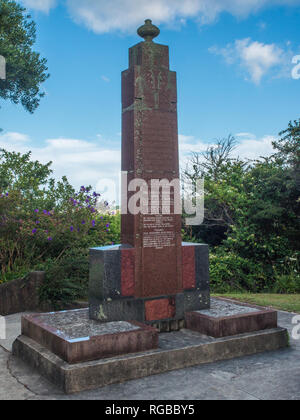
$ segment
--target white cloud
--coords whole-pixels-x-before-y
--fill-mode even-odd
[[[246,40],[237,41],[236,44],[237,51],[241,58],[242,63],[247,69],[250,75],[253,82],[257,84],[261,81],[262,77],[273,67],[281,63],[282,62],[283,50],[282,50],[274,44],[265,44],[257,42],[253,42],[249,39],[244,39]]]
[[[208,146],[209,145],[201,140],[197,139],[193,136],[188,136],[180,134],[179,137],[179,148],[180,162],[180,166],[183,170],[187,165],[189,161],[189,159],[192,153],[199,153],[204,152],[207,148]]]
[[[111,82],[110,81],[110,80],[107,76],[103,75],[102,74],[101,79],[107,83]]]
[[[135,30],[137,26],[142,24],[145,19],[150,17],[157,23],[170,22],[178,17],[182,18],[196,16],[201,6],[202,1],[194,0],[152,0],[151,2],[147,0],[115,0],[111,1],[103,0],[67,0],[68,7],[73,18],[77,22],[83,24],[97,33],[103,33],[113,31],[120,31],[125,32]]]
[[[235,137],[238,139],[249,138],[247,139],[251,138],[254,139],[257,137],[254,134],[246,132],[243,132],[235,134]]]
[[[209,49],[210,52],[219,55],[223,56],[228,64],[232,64],[237,63],[246,71],[247,75],[246,79],[250,78],[253,83],[259,84],[264,76],[272,71],[277,71],[276,77],[283,77],[286,64],[290,62],[290,52],[286,53],[278,46],[275,44],[266,44],[246,38],[241,40],[236,40],[234,44],[229,44],[224,48],[213,47]]]
[[[98,187],[98,192],[101,192],[102,180],[109,178],[117,184],[121,163],[121,154],[119,149],[108,148],[104,148],[97,142],[89,142],[84,140],[60,138],[56,139],[49,139],[44,142],[41,147],[34,146],[30,138],[24,134],[8,132],[0,135],[0,147],[10,151],[25,153],[32,150],[32,159],[45,163],[53,161],[52,167],[56,179],[66,176],[71,184],[77,188],[83,185],[92,185],[94,188]],[[107,194],[104,198],[111,202],[113,198],[112,194]]]
[[[49,13],[50,9],[55,7],[57,3],[57,0],[22,0],[22,4],[27,8],[39,11],[46,13]]]
[[[198,141],[192,136],[179,135],[179,144],[180,152],[183,153],[192,151],[196,152],[200,152],[205,150],[207,145],[206,145],[200,141]]]
[[[254,135],[250,133],[243,133],[245,134],[242,138],[241,135],[238,139],[240,141],[236,149],[233,153],[234,156],[239,157],[243,159],[258,159],[261,157],[266,157],[270,156],[275,153],[272,144],[272,142],[276,140],[276,137],[271,135],[266,135],[259,139]]]
[[[113,31],[124,32],[130,32],[134,30],[147,18],[151,18],[158,24],[164,23],[172,25],[175,21],[180,26],[185,24],[187,19],[194,19],[203,23],[212,23],[221,13],[226,12],[238,17],[247,17],[250,13],[255,13],[261,9],[278,5],[291,6],[296,6],[300,4],[300,0],[151,0],[66,0],[66,4],[69,12],[74,21],[84,25],[90,29],[97,33],[104,33]],[[57,0],[21,0],[22,4],[27,8],[47,13],[59,3]]]
[[[277,138],[271,135],[266,135],[261,138],[257,138],[253,133],[244,132],[235,134],[238,144],[232,155],[234,157],[238,157],[242,159],[248,159],[253,160],[258,159],[261,157],[267,157],[273,154],[274,150],[271,143]],[[208,143],[191,136],[180,135],[179,138],[180,162],[180,167],[185,168],[188,162],[192,152],[200,153],[207,150],[208,147],[213,145],[212,143]]]
[[[135,30],[146,18],[152,18],[156,24],[166,23],[170,24],[176,21],[181,25],[185,23],[187,18],[193,18],[205,23],[213,22],[221,12],[227,12],[238,17],[245,17],[251,13],[255,13],[264,7],[271,7],[275,5],[280,5],[291,6],[300,4],[300,0],[151,0],[82,0],[67,0],[67,4],[72,18],[78,23],[84,24],[87,27],[97,33],[104,33],[114,31],[126,32]]]
[[[4,144],[15,145],[17,146],[28,142],[30,141],[29,135],[28,137],[27,135],[15,132],[10,132],[6,133],[0,134],[0,147],[2,142]]]

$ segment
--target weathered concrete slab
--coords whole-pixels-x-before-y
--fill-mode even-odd
[[[121,383],[126,381],[202,364],[225,360],[248,355],[285,348],[288,344],[288,335],[285,329],[278,328],[271,330],[221,339],[214,339],[186,330],[161,335],[159,349],[154,351],[142,353],[75,365],[69,365],[44,347],[25,336],[20,336],[13,345],[13,354],[38,369],[41,374],[69,394],[97,388],[116,383]]]

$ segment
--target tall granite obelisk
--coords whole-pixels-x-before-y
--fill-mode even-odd
[[[137,33],[146,40],[129,49],[129,69],[122,73],[122,202],[121,245],[109,247],[91,249],[90,282],[90,318],[103,321],[134,320],[158,326],[162,330],[170,330],[177,329],[184,325],[185,312],[209,308],[209,303],[208,245],[182,243],[181,230],[178,136],[177,95],[177,86],[176,73],[169,70],[169,46],[157,44],[152,40],[161,33],[158,28],[152,24],[151,20],[147,20]]]
[[[177,111],[177,90],[176,73],[169,70],[169,47],[154,43],[152,39],[159,34],[159,29],[153,25],[151,21],[147,20],[145,25],[137,31],[146,40],[130,48],[129,59],[129,69],[122,73],[122,106],[123,110],[122,155],[122,170],[128,174],[128,184],[122,186],[122,191],[127,190],[132,179],[141,179],[147,183],[149,198],[142,209],[145,214],[132,215],[128,203],[135,192],[129,193],[127,202],[123,203],[123,212],[129,213],[122,216],[122,243],[131,244],[135,249],[135,296],[140,297],[170,295],[183,292],[182,271],[182,259],[181,214],[174,214],[174,200],[180,203],[180,189],[174,190],[174,186],[170,190],[172,197],[169,209],[163,209],[171,214],[163,214],[162,201],[153,208],[151,195],[152,191],[151,180],[167,180],[171,182],[179,179],[179,165]]]

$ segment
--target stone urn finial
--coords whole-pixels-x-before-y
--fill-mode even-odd
[[[137,32],[139,36],[140,36],[145,39],[146,42],[153,42],[153,39],[157,37],[160,33],[160,29],[156,26],[152,24],[152,20],[148,19],[146,21],[145,19],[145,24],[139,28]]]

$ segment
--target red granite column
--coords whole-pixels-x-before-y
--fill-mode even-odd
[[[147,40],[136,45],[130,49],[129,69],[122,73],[122,104],[123,112],[122,125],[122,171],[128,172],[128,183],[121,187],[126,189],[132,179],[142,179],[146,181],[150,188],[151,180],[161,180],[166,179],[171,182],[179,178],[178,133],[177,116],[177,90],[176,73],[169,70],[169,48],[163,45],[155,44],[152,40],[160,31],[152,25],[150,21],[146,21],[146,25],[140,29],[140,34]],[[174,205],[171,204],[171,214],[162,214],[162,206],[153,214],[143,214],[133,215],[128,213],[122,215],[122,243],[132,245],[135,249],[135,297],[152,297],[168,295],[174,295],[183,291],[182,276],[182,260],[181,215],[174,213]],[[178,199],[180,193],[172,189],[173,194],[172,199]],[[134,193],[128,193],[128,202]],[[149,198],[149,209],[151,212],[151,198]],[[149,197],[152,192],[149,187]]]

